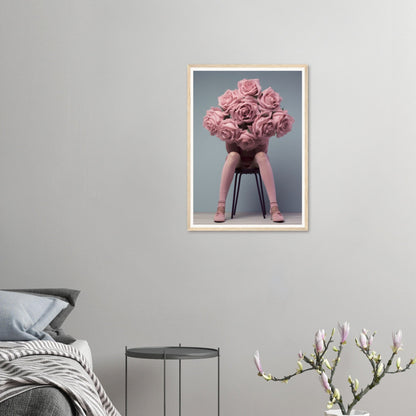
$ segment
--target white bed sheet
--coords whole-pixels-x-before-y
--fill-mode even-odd
[[[87,341],[85,340],[77,340],[71,344],[70,345],[75,348],[76,348],[83,354],[87,361],[90,365],[92,370],[93,366],[92,353],[89,345]]]

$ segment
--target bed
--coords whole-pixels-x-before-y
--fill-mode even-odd
[[[11,290],[0,290],[0,415],[27,416],[121,416],[105,392],[100,382],[92,370],[92,353],[87,341],[77,340],[63,331],[62,324],[74,307],[79,291],[67,289],[27,289]]]

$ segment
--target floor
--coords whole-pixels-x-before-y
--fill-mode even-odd
[[[285,219],[285,223],[275,223],[270,220],[270,215],[267,213],[265,220],[261,213],[245,213],[237,212],[233,219],[228,211],[226,214],[226,221],[223,223],[216,223],[213,221],[214,213],[194,213],[193,218],[193,223],[190,227],[190,229],[206,229],[225,230],[242,229],[247,230],[251,229],[256,230],[275,230],[304,229],[304,225],[302,223],[302,213],[282,213]]]

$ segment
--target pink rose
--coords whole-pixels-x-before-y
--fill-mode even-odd
[[[256,138],[255,135],[247,130],[244,130],[241,134],[235,141],[236,144],[243,150],[249,151],[252,150],[257,147],[257,146],[259,142]]]
[[[233,119],[239,124],[251,124],[254,120],[259,114],[258,106],[257,101],[254,97],[247,96],[242,98],[241,98],[234,103],[230,108],[230,113]]]
[[[239,128],[237,123],[233,120],[229,118],[222,121],[219,126],[218,130],[217,135],[220,139],[226,142],[231,143],[235,141],[240,136],[241,132],[240,128]]]
[[[259,81],[259,79],[254,79],[246,80],[248,79],[243,79],[238,82],[238,88],[239,92],[243,95],[258,96],[261,91],[261,87]]]
[[[224,114],[222,110],[218,108],[211,107],[211,109],[207,111],[207,112],[203,120],[203,127],[204,127],[209,131],[211,135],[216,135],[218,131],[218,128],[221,122],[224,118]]]
[[[276,134],[276,129],[275,124],[272,118],[272,113],[263,113],[256,118],[253,123],[251,129],[257,138],[268,138]]]
[[[279,109],[280,103],[282,99],[278,93],[274,91],[271,87],[268,87],[268,88],[261,92],[258,98],[259,106],[265,111],[274,111]]]
[[[218,97],[218,102],[220,107],[227,113],[229,113],[230,109],[231,106],[235,104],[236,101],[242,97],[240,92],[237,90],[227,90],[222,96]]]
[[[289,115],[287,111],[285,110],[281,110],[274,113],[272,118],[276,128],[276,135],[277,137],[281,137],[291,131],[293,123],[295,121],[293,117]]]

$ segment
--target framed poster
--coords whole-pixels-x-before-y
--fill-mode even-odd
[[[188,65],[188,215],[188,231],[308,231],[308,65]]]

